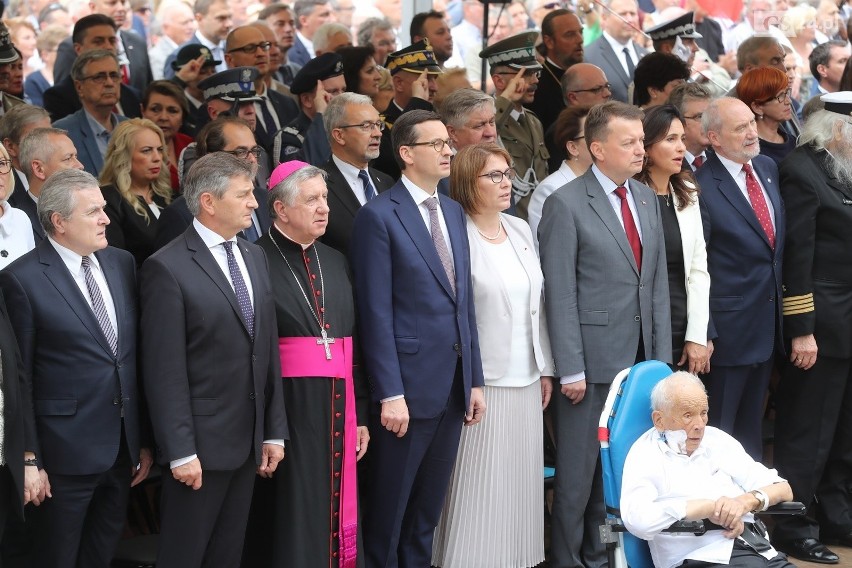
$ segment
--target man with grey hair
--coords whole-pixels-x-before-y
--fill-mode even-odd
[[[6,111],[0,121],[0,140],[6,149],[15,171],[15,187],[24,190],[28,188],[26,178],[22,172],[19,155],[21,139],[37,127],[50,127],[50,118],[46,110],[41,107],[26,104],[22,104]],[[17,206],[12,201],[12,196],[25,193],[20,191],[9,196],[9,201],[12,206]]]
[[[27,190],[13,193],[16,202],[9,200],[10,204],[26,212],[31,221],[36,245],[46,236],[38,217],[37,206],[43,185],[48,178],[60,170],[69,169],[83,170],[83,166],[77,158],[77,152],[73,143],[64,130],[47,127],[35,129],[24,137],[20,145],[19,158],[22,170],[27,180]]]
[[[454,150],[458,151],[467,146],[479,143],[497,143],[496,110],[494,98],[479,90],[468,88],[453,91],[442,101],[439,112],[447,128],[449,139]]]
[[[304,66],[311,59],[317,56],[314,48],[313,39],[316,30],[322,25],[328,22],[335,22],[336,18],[330,2],[326,0],[296,0],[293,6],[296,24],[296,39],[288,55],[290,61],[297,65]]]
[[[684,160],[694,172],[703,164],[707,157],[706,150],[710,143],[702,126],[702,120],[703,114],[710,102],[712,97],[710,91],[705,87],[697,83],[688,82],[677,86],[670,94],[668,102],[676,107],[684,121],[684,142],[686,149]]]
[[[271,176],[268,204],[273,216],[273,228],[256,243],[265,251],[271,274],[275,275],[274,300],[277,316],[280,360],[291,438],[289,454],[275,478],[273,566],[342,566],[355,565],[358,521],[356,463],[366,452],[370,436],[367,430],[369,392],[363,367],[353,365],[353,341],[357,342],[353,293],[345,255],[320,242],[330,217],[324,171],[305,162],[292,161],[279,165]]]
[[[48,237],[0,273],[0,284],[17,339],[36,414],[34,444],[50,498],[45,501],[36,537],[34,565],[109,567],[124,528],[130,487],[146,479],[152,461],[148,423],[137,382],[137,303],[135,262],[128,252],[108,246],[104,227],[110,222],[104,210],[105,202],[95,178],[84,171],[66,170],[54,174],[43,186],[37,214]]]
[[[119,93],[121,86],[121,75],[117,56],[110,50],[93,50],[81,54],[75,61],[70,72],[82,106],[80,110],[54,123],[54,127],[66,130],[79,154],[79,159],[86,171],[97,177],[102,169],[105,155],[111,133],[118,123],[128,118],[115,114],[113,110],[119,99]]]
[[[632,534],[648,541],[655,566],[668,567],[726,566],[792,568],[786,557],[772,548],[763,525],[753,514],[792,497],[790,485],[773,469],[769,469],[749,456],[737,440],[721,430],[708,426],[708,398],[700,379],[681,370],[658,382],[651,393],[653,427],[636,440],[626,458],[622,477],[621,512],[625,525]],[[664,533],[664,529],[678,521],[691,521],[707,519],[724,528],[695,537]]]
[[[852,236],[852,216],[848,189],[852,184],[852,124],[849,120],[852,98],[847,91],[821,96],[825,109],[814,112],[805,123],[796,148],[781,164],[779,169],[781,190],[785,205],[787,232],[783,277],[784,286],[783,311],[784,336],[791,346],[789,361],[781,367],[781,378],[777,392],[777,414],[774,462],[790,481],[795,499],[807,506],[809,514],[777,520],[773,535],[782,550],[797,558],[818,562],[827,550],[820,542],[836,542],[845,546],[851,542],[847,516],[852,504],[846,489],[849,479],[845,456],[850,455],[852,418],[844,405],[852,391],[848,388],[852,358],[852,320],[847,297],[835,283],[844,281],[852,260],[846,244]]]
[[[154,80],[164,79],[164,69],[166,60],[193,36],[198,26],[191,7],[187,2],[180,0],[168,0],[160,3],[156,12],[156,23],[160,26],[161,32],[155,45],[148,50],[148,55],[152,74]]]
[[[349,253],[349,245],[354,219],[360,207],[377,195],[393,186],[394,180],[385,174],[369,166],[370,161],[378,157],[384,124],[369,97],[356,93],[346,92],[330,100],[322,118],[331,148],[331,158],[320,167],[327,173],[326,182],[328,190],[328,204],[333,213],[329,217],[325,232],[321,239],[323,243],[345,254]]]
[[[350,47],[353,45],[351,32],[345,25],[335,22],[328,22],[319,27],[314,35],[314,49],[317,56],[330,52],[335,52],[342,47]]]
[[[359,25],[357,33],[357,45],[362,46],[371,45],[375,48],[374,59],[378,65],[385,66],[388,55],[397,50],[397,40],[395,32],[391,23],[385,18],[372,17],[365,20]]]
[[[762,428],[763,406],[775,355],[785,353],[781,332],[781,276],[785,237],[785,215],[778,184],[778,170],[773,160],[761,155],[754,113],[739,99],[724,97],[712,101],[703,113],[702,126],[714,151],[695,175],[701,189],[701,206],[708,260],[708,268],[713,277],[710,300],[711,326],[707,336],[715,339],[711,370],[705,379],[710,397],[712,424],[731,434],[758,460],[762,454]]]
[[[255,473],[268,478],[284,456],[284,441],[289,437],[281,383],[273,296],[264,251],[236,235],[251,224],[251,213],[257,207],[252,182],[257,165],[222,151],[200,157],[189,171],[182,190],[194,220],[186,232],[145,261],[140,273],[142,374],[158,450],[157,461],[164,466],[160,542],[157,565],[168,568],[188,566],[239,566]]]

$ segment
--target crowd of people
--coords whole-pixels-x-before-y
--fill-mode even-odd
[[[661,360],[677,371],[652,394],[653,426],[628,459],[623,498],[627,528],[649,540],[657,566],[787,565],[784,553],[811,562],[839,563],[831,544],[851,546],[852,337],[852,233],[852,54],[846,29],[852,7],[829,0],[752,0],[734,15],[705,0],[515,1],[485,8],[478,0],[437,1],[402,30],[400,1],[300,0],[290,4],[221,0],[11,1],[0,31],[0,559],[25,558],[39,568],[108,567],[123,536],[131,487],[157,477],[157,566],[532,567],[545,562],[543,411],[549,408],[556,448],[549,564],[560,568],[605,567],[598,421],[613,376],[640,361]],[[708,517],[726,530],[691,542],[658,534],[673,521]],[[805,503],[807,514],[776,521],[772,541],[751,514],[789,498]],[[763,466],[763,424],[773,375],[774,470]]]

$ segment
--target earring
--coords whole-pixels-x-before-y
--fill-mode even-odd
[[[763,114],[759,114],[757,115],[756,116],[756,120],[761,120],[765,117],[764,116]]]

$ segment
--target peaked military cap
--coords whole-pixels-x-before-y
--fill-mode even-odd
[[[16,50],[10,37],[10,35],[6,25],[0,22],[0,64],[8,64],[17,60],[20,56]]]
[[[821,96],[820,99],[824,104],[824,109],[828,111],[847,116],[852,115],[852,92],[848,91],[841,91],[839,92],[829,93]]]
[[[487,59],[489,66],[507,66],[517,69],[542,69],[541,64],[535,59],[535,43],[539,35],[539,31],[529,31],[517,34],[504,39],[488,47],[480,52],[479,57]]]
[[[215,74],[200,82],[197,87],[202,90],[205,102],[215,98],[230,102],[240,102],[263,101],[256,94],[254,87],[254,82],[260,74],[255,67],[235,67]]]
[[[317,81],[323,80],[342,75],[343,73],[343,65],[342,58],[339,54],[332,52],[328,52],[314,58],[304,65],[295,76],[290,88],[291,92],[296,95],[309,92],[316,88]]]
[[[222,61],[215,60],[209,48],[200,44],[190,44],[181,48],[178,52],[174,61],[170,62],[173,70],[177,71],[189,62],[203,55],[205,56],[205,60],[203,67],[211,65],[219,65]]]
[[[423,39],[401,50],[388,54],[386,67],[390,72],[392,76],[403,70],[418,73],[425,71],[430,74],[441,74],[443,71],[438,63],[433,50],[427,39]]]
[[[679,37],[683,39],[699,39],[704,36],[697,32],[693,23],[694,17],[694,12],[690,11],[672,20],[660,24],[646,31],[653,41],[672,39]]]

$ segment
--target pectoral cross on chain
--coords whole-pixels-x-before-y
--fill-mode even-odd
[[[325,355],[327,360],[331,360],[332,357],[329,345],[335,343],[335,338],[329,338],[325,329],[321,329],[321,337],[316,340],[317,345],[323,345],[325,351]]]

